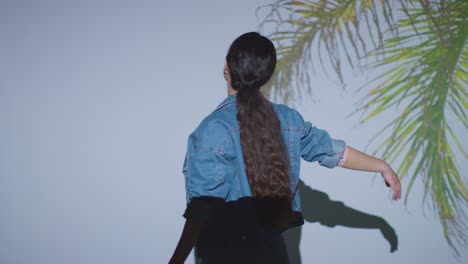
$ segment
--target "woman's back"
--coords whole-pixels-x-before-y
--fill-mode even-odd
[[[221,198],[227,202],[236,201],[242,198],[253,197],[246,172],[241,143],[239,125],[237,121],[237,106],[236,93],[225,99],[211,114],[207,116],[189,137],[187,152],[183,167],[183,172],[186,178],[187,204],[195,197],[205,196]],[[321,165],[331,168],[337,165],[344,151],[344,141],[331,139],[327,132],[312,126],[311,122],[305,122],[297,111],[286,106],[272,103],[274,109],[281,123],[281,133],[288,157],[289,181],[292,197],[292,211],[300,212],[299,198],[296,189],[299,180],[300,164],[301,157],[308,161],[319,161]]]
[[[179,263],[185,259],[195,243],[198,252],[197,257],[205,263],[288,263],[280,233],[282,229],[303,224],[299,196],[297,190],[301,157],[310,162],[317,161],[322,165],[329,168],[345,164],[345,149],[348,149],[343,141],[331,139],[327,132],[312,126],[311,122],[305,122],[298,112],[283,105],[273,104],[260,92],[260,88],[271,78],[276,65],[276,51],[271,41],[255,32],[240,35],[231,45],[225,59],[224,72],[229,95],[211,114],[207,116],[189,137],[187,152],[183,168],[186,181],[187,207],[184,215],[187,219],[182,235],[173,257],[170,263]],[[393,171],[381,161],[353,150],[351,162],[346,162],[349,168],[375,171],[379,169],[386,172],[386,176],[399,197],[399,182]]]
[[[279,254],[272,259],[282,261],[276,263],[284,263],[285,250],[280,236],[281,228],[276,228],[270,220],[280,218],[275,210],[280,204],[289,203],[293,212],[288,219],[289,227],[301,225],[303,221],[300,211],[299,195],[296,189],[299,180],[300,162],[301,156],[310,161],[317,160],[330,167],[336,165],[341,157],[344,149],[344,142],[331,139],[325,131],[312,127],[310,123],[304,121],[298,112],[284,105],[271,103],[276,114],[281,124],[281,134],[288,154],[289,182],[291,190],[291,197],[286,199],[262,198],[253,198],[244,164],[239,125],[237,118],[237,95],[233,94],[225,99],[211,114],[207,116],[189,137],[187,153],[183,169],[186,179],[187,202],[188,206],[184,216],[189,219],[197,218],[208,219],[207,225],[201,235],[196,247],[198,257],[202,256],[205,260],[229,255],[226,251],[235,250],[237,257],[248,259],[255,259],[267,252],[272,256]]]

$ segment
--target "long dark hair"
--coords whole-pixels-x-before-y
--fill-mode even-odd
[[[237,90],[237,106],[238,110],[237,117],[240,129],[240,136],[246,171],[253,197],[272,199],[283,201],[281,206],[274,206],[280,211],[279,215],[286,216],[291,212],[291,192],[288,174],[288,158],[281,132],[280,122],[274,110],[271,102],[262,95],[260,88],[271,78],[276,66],[276,51],[272,42],[267,38],[255,32],[251,32],[241,35],[231,45],[226,58],[232,88]]]

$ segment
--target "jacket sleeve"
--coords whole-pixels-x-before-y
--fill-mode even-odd
[[[320,165],[329,168],[333,168],[338,165],[344,154],[346,145],[343,140],[332,139],[327,131],[318,128],[314,126],[309,122],[303,122],[302,131],[302,135],[300,141],[300,145],[301,149],[300,152],[303,159],[310,162],[318,161]]]

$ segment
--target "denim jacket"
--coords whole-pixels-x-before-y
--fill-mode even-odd
[[[240,140],[239,128],[237,118],[237,108],[236,93],[225,99],[212,113],[207,116],[189,137],[186,156],[183,167],[185,178],[187,205],[196,197],[211,197],[220,198],[227,202],[234,201],[246,197],[252,196],[245,168]],[[306,122],[297,111],[282,104],[272,103],[281,124],[282,134],[288,155],[289,161],[289,173],[291,192],[294,196],[292,200],[292,209],[297,212],[301,211],[299,196],[297,189],[300,170],[300,158],[311,162],[318,161],[320,165],[330,168],[335,167],[343,156],[345,145],[345,141],[332,139],[326,131],[313,126],[310,122]]]

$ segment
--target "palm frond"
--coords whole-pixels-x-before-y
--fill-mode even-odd
[[[422,177],[425,184],[425,197],[429,196],[442,224],[445,237],[457,256],[459,245],[466,245],[467,219],[464,210],[468,202],[468,194],[467,185],[457,169],[454,152],[449,141],[453,141],[461,153],[467,158],[466,152],[445,118],[450,111],[467,129],[468,94],[466,90],[468,75],[467,69],[468,35],[468,1],[412,1],[412,8],[405,6],[405,12],[409,17],[399,22],[399,35],[385,40],[385,58],[376,62],[375,67],[391,67],[378,80],[376,87],[369,92],[359,110],[368,112],[364,122],[397,105],[406,104],[399,116],[389,123],[385,130],[390,131],[390,136],[384,140],[376,152],[391,161],[402,159],[397,173],[402,176],[409,175],[410,179],[405,199],[406,203],[416,177]],[[383,55],[379,49],[373,55]]]
[[[342,68],[345,63],[355,69],[360,60],[355,58],[364,58],[370,49],[374,49],[382,45],[383,34],[381,29],[385,23],[387,29],[395,30],[392,6],[388,3],[379,6],[375,0],[329,0],[307,1],[279,1],[275,4],[266,6],[270,11],[261,25],[271,23],[275,24],[275,32],[268,36],[278,45],[278,62],[276,72],[268,84],[263,88],[263,92],[277,100],[289,102],[304,90],[311,94],[312,84],[310,80],[311,73],[315,72],[317,64],[326,75],[331,68],[338,78],[339,83],[344,86],[344,82]],[[370,39],[372,43],[367,43],[366,39]],[[317,47],[314,53],[312,47]]]
[[[422,179],[425,187],[424,202],[429,199],[441,222],[446,240],[458,256],[458,246],[466,244],[467,219],[464,209],[468,203],[467,185],[457,169],[456,158],[468,158],[458,136],[447,120],[447,115],[454,116],[464,128],[468,128],[468,43],[468,0],[340,0],[280,1],[267,7],[271,10],[262,24],[272,23],[277,27],[270,36],[278,46],[278,64],[276,72],[269,84],[264,88],[264,92],[277,100],[281,99],[288,103],[303,91],[312,92],[311,75],[318,65],[326,75],[332,69],[340,83],[344,83],[343,65],[347,64],[354,70],[384,69],[384,73],[374,80],[375,85],[360,102],[357,111],[366,114],[362,122],[377,118],[381,114],[397,108],[399,112],[398,116],[379,131],[372,141],[379,139],[385,134],[391,135],[383,139],[375,154],[379,154],[393,163],[399,161],[398,175],[409,178],[406,201],[416,179]],[[455,156],[454,146],[462,156]],[[365,65],[369,59],[375,63]]]

